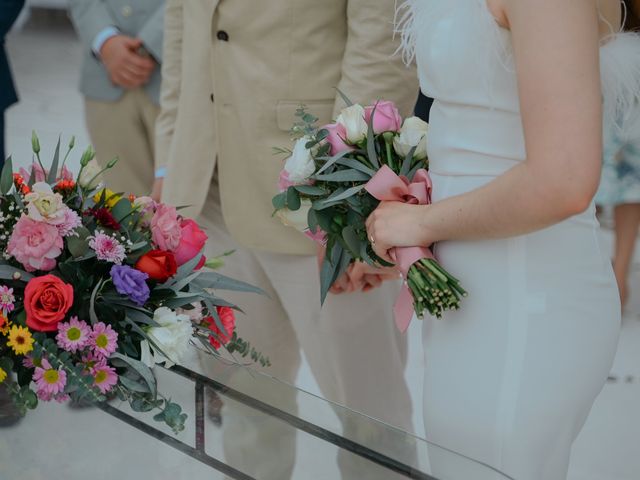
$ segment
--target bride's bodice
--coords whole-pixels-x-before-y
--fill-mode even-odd
[[[431,113],[428,147],[431,172],[442,175],[471,175],[494,176],[499,175],[526,157],[515,69],[512,52],[510,32],[498,25],[488,8],[485,0],[409,0],[405,5],[403,28],[404,52],[408,60],[415,56],[422,91],[435,100]],[[611,117],[620,117],[620,112],[636,101],[640,92],[640,39],[634,34],[616,34],[604,44],[601,50],[601,64],[605,109]]]

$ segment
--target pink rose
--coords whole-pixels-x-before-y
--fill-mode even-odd
[[[346,130],[344,126],[340,123],[335,123],[329,124],[320,128],[327,130],[329,134],[326,140],[331,146],[330,154],[335,155],[344,151],[353,150],[353,147],[349,145],[345,142],[346,136]]]
[[[375,107],[375,112],[373,115],[373,129],[375,134],[377,134],[389,131],[397,132],[401,129],[402,123],[402,119],[396,106],[393,102],[387,101],[379,101],[374,105],[365,107],[365,119],[368,125],[370,122],[372,113]]]
[[[175,208],[164,204],[159,204],[151,221],[152,240],[160,250],[175,252],[180,242],[182,232],[177,212]]]
[[[191,260],[202,251],[207,241],[208,237],[200,228],[194,220],[188,219],[182,220],[181,229],[182,232],[179,244],[175,252],[176,261],[178,266],[181,266]],[[203,255],[200,263],[203,264],[206,261]],[[202,268],[200,264],[195,269]]]
[[[296,184],[290,180],[288,172],[284,169],[283,169],[280,173],[278,181],[278,188],[280,192],[283,192],[287,190],[290,186],[294,186]]]
[[[25,270],[31,272],[37,270],[49,271],[56,267],[56,263],[55,259],[62,253],[64,243],[57,227],[46,223],[33,220],[24,215],[17,221],[7,247],[7,253],[12,256],[24,266]]]

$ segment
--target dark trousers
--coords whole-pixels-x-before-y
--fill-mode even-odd
[[[429,114],[431,106],[434,100],[420,93],[415,107],[415,115],[420,118],[427,122],[429,121]]]
[[[3,111],[0,114],[0,173],[4,165],[6,159],[5,152],[5,116]]]

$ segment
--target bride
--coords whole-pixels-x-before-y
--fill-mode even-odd
[[[425,364],[424,423],[429,440],[485,463],[519,480],[558,480],[566,478],[571,447],[606,379],[616,351],[620,322],[620,304],[610,261],[599,243],[593,201],[600,177],[603,120],[620,122],[616,128],[625,128],[626,108],[638,102],[640,91],[640,41],[636,35],[618,33],[623,11],[618,0],[408,0],[402,25],[407,60],[416,59],[423,92],[434,98],[428,144],[434,197],[431,207],[385,202],[368,219],[367,228],[377,254],[390,261],[389,248],[436,244],[435,253],[443,265],[463,282],[469,293],[460,310],[424,323]],[[446,478],[472,478],[447,458],[431,459],[434,475]]]

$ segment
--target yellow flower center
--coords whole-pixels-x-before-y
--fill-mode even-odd
[[[59,380],[59,374],[57,370],[53,369],[50,369],[45,371],[43,378],[47,384],[56,384]]]
[[[104,334],[100,334],[96,339],[96,345],[100,348],[106,348],[108,345],[108,339],[106,335]]]
[[[95,377],[95,382],[96,384],[100,384],[106,381],[107,379],[107,373],[103,370],[99,370]]]
[[[76,341],[81,337],[81,333],[82,333],[80,329],[76,327],[72,327],[68,329],[67,334],[67,338],[72,341]]]

